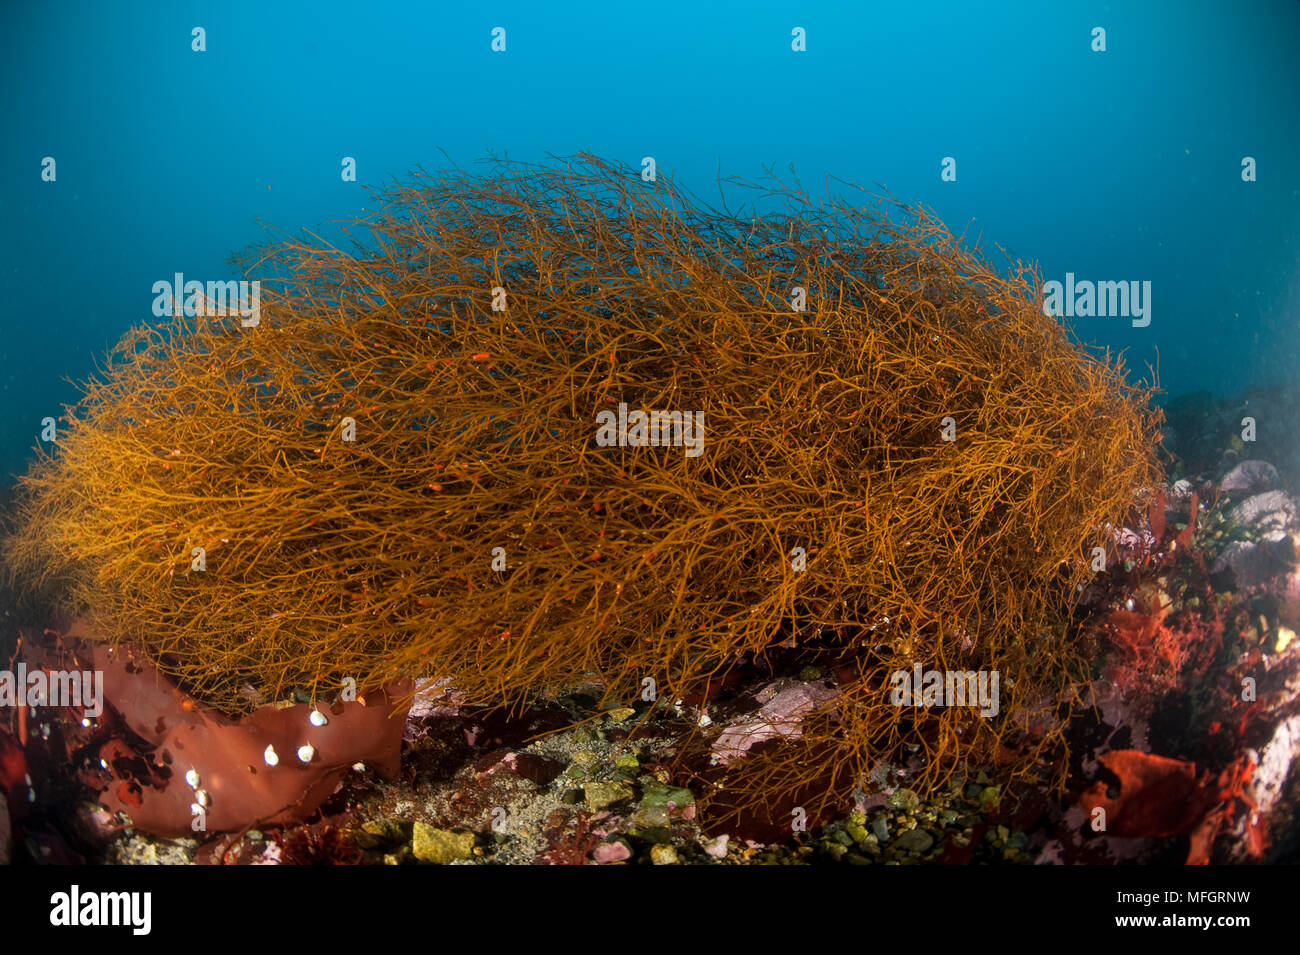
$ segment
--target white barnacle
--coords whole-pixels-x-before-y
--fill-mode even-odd
[[[195,801],[201,806],[207,808],[210,804],[210,798],[206,790],[198,789],[195,793]]]
[[[313,709],[309,718],[311,724],[318,727],[327,725],[328,719],[324,713],[319,710]]]
[[[267,765],[273,767],[277,765],[279,761],[279,758],[273,746],[274,745],[268,745],[264,752],[264,760]]]
[[[315,754],[314,748],[310,743],[302,745],[298,748],[297,753],[299,760],[304,763],[311,762]]]
[[[185,775],[185,780],[191,789],[198,789],[201,781],[198,772],[192,767]]]

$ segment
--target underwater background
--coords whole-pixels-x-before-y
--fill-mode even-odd
[[[258,222],[293,233],[359,214],[365,186],[494,154],[534,162],[584,151],[635,166],[652,155],[660,172],[708,201],[718,197],[718,175],[758,180],[768,164],[819,194],[831,175],[932,207],[953,230],[1040,266],[1044,279],[1151,282],[1151,324],[1137,328],[1126,318],[1075,318],[1073,328],[1084,341],[1126,352],[1131,370],[1158,363],[1160,384],[1172,396],[1202,391],[1223,395],[1290,381],[1298,355],[1300,216],[1300,2],[1001,3],[996,5],[839,3],[455,4],[43,2],[12,0],[0,6],[1,167],[0,373],[0,475],[23,471],[44,417],[57,415],[102,353],[132,325],[152,320],[153,283],[179,272],[194,278],[234,278],[225,257],[268,236]],[[357,182],[339,176],[344,156],[356,159]],[[492,29],[507,29],[507,50],[492,52]],[[956,181],[940,179],[945,156],[956,160]],[[206,31],[206,51],[191,50],[193,28]],[[57,180],[42,181],[44,158],[56,160]],[[806,51],[791,50],[794,28],[805,30]],[[1092,49],[1095,27],[1105,28],[1105,52]],[[1243,181],[1244,158],[1255,159],[1256,180]]]

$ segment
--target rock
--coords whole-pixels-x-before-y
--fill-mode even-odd
[[[120,831],[111,813],[98,804],[84,801],[79,803],[70,822],[71,829],[76,836],[95,846],[103,846],[117,838]],[[4,812],[0,808],[0,828],[5,824]],[[0,836],[1,843],[4,836]]]
[[[658,826],[639,829],[636,834],[640,840],[652,844],[661,844],[668,845],[672,843],[673,835],[670,826]]]
[[[887,820],[882,816],[875,819],[872,823],[872,831],[880,843],[886,843],[890,838]]]
[[[1240,587],[1250,586],[1259,581],[1258,569],[1262,556],[1253,542],[1245,541],[1231,541],[1220,553],[1211,567],[1212,573],[1232,572],[1235,584]]]
[[[678,858],[676,850],[670,845],[664,845],[656,845],[651,848],[651,860],[654,865],[670,865],[677,864]]]
[[[934,839],[927,831],[918,828],[910,830],[898,836],[894,842],[895,847],[909,852],[924,853],[932,847]]]
[[[805,714],[822,706],[839,695],[837,690],[829,688],[819,681],[804,681],[782,687],[780,682],[770,684],[757,694],[756,699],[762,704],[756,717],[727,727],[713,744],[713,751],[718,762],[724,765],[748,751],[751,747],[766,740],[785,737],[793,739],[802,735],[801,719]]]
[[[418,679],[415,683],[415,692],[408,715],[408,720],[421,720],[427,717],[453,717],[459,714],[460,708],[465,702],[463,695],[457,692],[446,677],[436,679]]]
[[[1233,541],[1226,546],[1212,566],[1212,572],[1219,573],[1228,570],[1232,571],[1236,588],[1249,588],[1261,585],[1286,569],[1286,562],[1279,557],[1275,547],[1248,541]]]
[[[1253,495],[1231,509],[1228,514],[1229,519],[1239,524],[1251,526],[1259,530],[1284,529],[1296,519],[1296,505],[1285,492],[1280,490],[1274,490],[1259,494]]]
[[[547,785],[561,774],[565,767],[562,762],[539,755],[521,753],[516,756],[514,769],[519,776],[539,786]]]
[[[379,842],[393,843],[402,843],[408,841],[411,837],[412,828],[409,823],[396,819],[386,818],[365,821],[361,827],[361,832],[374,838],[376,846]]]
[[[909,811],[913,810],[919,805],[920,800],[917,794],[909,788],[902,787],[896,790],[889,796],[888,805],[892,808],[901,809]]]
[[[1292,774],[1292,767],[1300,757],[1300,716],[1294,716],[1275,727],[1272,739],[1264,747],[1260,755],[1260,761],[1253,778],[1253,789],[1259,812],[1265,816],[1269,815],[1282,799],[1288,782]]]
[[[641,830],[671,826],[671,819],[667,807],[661,806],[648,806],[642,805],[637,808],[632,817],[631,823],[634,829]]]
[[[1275,489],[1280,482],[1280,477],[1273,465],[1266,461],[1254,459],[1239,462],[1224,478],[1220,485],[1221,490],[1253,492]]]
[[[1266,846],[1262,847],[1252,839],[1234,839],[1226,850],[1232,862],[1279,862],[1293,855],[1300,842],[1300,655],[1292,650],[1258,674],[1258,700],[1251,722],[1261,730],[1258,750],[1253,752],[1256,764],[1248,784],[1256,803],[1255,809],[1262,824],[1256,832],[1267,835]],[[1246,816],[1238,821],[1239,832],[1245,825]],[[1266,852],[1263,860],[1257,852],[1261,847]]]
[[[634,792],[631,786],[622,782],[589,782],[584,788],[584,795],[588,808],[594,811],[599,811],[630,800],[634,797]]]
[[[4,793],[0,790],[0,865],[9,865],[11,858],[11,826],[6,797]]]
[[[1281,603],[1278,616],[1294,629],[1300,629],[1300,571],[1292,571],[1287,576],[1279,596]]]
[[[643,784],[642,790],[643,794],[640,807],[663,807],[669,810],[681,810],[694,802],[694,797],[690,790],[685,788],[666,785],[657,781],[648,781]]]
[[[474,845],[474,835],[470,833],[458,833],[447,830],[437,829],[418,821],[414,823],[412,849],[415,858],[422,862],[436,864],[449,864],[454,861],[471,858]]]

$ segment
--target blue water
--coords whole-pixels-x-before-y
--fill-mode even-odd
[[[773,163],[819,191],[829,173],[930,205],[946,222],[1040,265],[1046,279],[1151,281],[1151,323],[1138,329],[1126,318],[1077,318],[1072,326],[1084,340],[1127,351],[1131,367],[1159,361],[1160,382],[1172,395],[1204,389],[1222,394],[1293,379],[1300,312],[1300,2],[998,3],[574,3],[86,2],[6,0],[0,6],[0,94],[3,104],[0,174],[0,476],[22,469],[46,417],[77,396],[72,385],[130,325],[151,319],[152,283],[173,276],[228,277],[227,254],[266,237],[258,219],[291,232],[357,214],[364,203],[362,188],[419,166],[468,165],[490,151],[529,161],[583,150],[638,166],[644,155],[702,197],[714,196],[717,173],[753,178]],[[358,182],[340,180],[344,156],[358,159]],[[940,181],[941,159],[956,158],[956,182]],[[1257,160],[1258,181],[1242,182],[1242,158]],[[41,181],[43,157],[57,160],[57,182]],[[206,28],[207,52],[190,50],[195,26]],[[806,28],[807,52],[790,49],[794,27]],[[496,26],[507,28],[505,53],[489,48]],[[1091,30],[1105,27],[1107,51],[1093,52]]]

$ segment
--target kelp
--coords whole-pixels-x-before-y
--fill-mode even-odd
[[[796,183],[765,187],[778,211],[714,209],[665,179],[582,155],[556,165],[494,162],[486,172],[419,173],[376,192],[370,211],[347,227],[349,247],[310,234],[283,237],[240,257],[246,275],[263,283],[260,324],[200,314],[130,331],[66,417],[56,447],[24,477],[18,523],[4,550],[16,574],[62,581],[95,630],[129,643],[196,697],[234,714],[298,688],[327,698],[349,679],[364,687],[411,675],[446,679],[472,702],[514,707],[577,682],[600,681],[608,700],[677,699],[793,637],[835,661],[838,696],[804,721],[801,739],[745,761],[755,796],[815,782],[819,798],[837,799],[899,753],[921,751],[914,787],[939,784],[959,765],[1012,761],[1010,772],[1034,773],[1088,664],[1063,625],[1109,531],[1160,477],[1154,449],[1160,417],[1116,357],[1087,351],[1042,310],[1037,273],[1017,262],[1005,274],[925,210],[880,199],[813,201]],[[914,668],[1001,672],[999,714],[986,718],[970,707],[896,707],[889,675]],[[599,443],[597,415],[637,410],[703,414],[702,454],[676,444]]]

